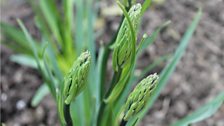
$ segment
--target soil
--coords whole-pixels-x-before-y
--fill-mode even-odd
[[[224,0],[166,0],[163,4],[155,6],[149,11],[144,16],[141,35],[145,32],[149,34],[158,26],[166,20],[170,20],[173,22],[169,27],[162,31],[159,37],[155,43],[147,49],[141,57],[138,66],[140,70],[149,64],[159,56],[165,55],[173,52],[179,43],[180,39],[187,27],[196,11],[199,6],[203,6],[203,15],[198,27],[188,47],[184,56],[178,65],[167,86],[163,90],[161,94],[155,103],[141,123],[140,126],[165,126],[186,115],[196,109],[216,96],[219,92],[224,91],[224,36]],[[1,45],[1,76],[0,80],[1,86],[1,94],[0,98],[1,102],[1,122],[4,122],[8,126],[30,126],[59,125],[56,113],[56,107],[51,97],[47,96],[36,109],[30,106],[31,99],[35,92],[35,91],[42,83],[41,77],[36,70],[11,62],[9,58],[14,53],[3,45]],[[29,5],[24,2],[24,0],[4,0],[1,4],[1,21],[6,21],[15,25],[15,19],[20,18],[24,20],[29,29],[35,31],[35,28],[32,22],[33,14]],[[218,112],[210,118],[195,124],[192,126],[224,126],[224,104],[218,111]],[[97,41],[103,40],[106,41],[113,31],[113,27],[117,25],[119,19],[117,18],[113,21],[114,18],[106,18],[107,29],[103,29],[107,32],[103,36],[97,38]],[[154,69],[153,72],[159,72],[164,65],[163,63],[158,69]]]

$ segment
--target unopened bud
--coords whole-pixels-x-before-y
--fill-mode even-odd
[[[65,102],[66,104],[70,104],[72,100],[74,100],[77,95],[82,91],[86,84],[88,73],[90,65],[91,59],[90,53],[87,51],[83,53],[82,53],[74,63],[68,74],[65,76],[64,81],[64,88],[63,93],[65,100]]]
[[[113,67],[116,72],[118,69],[119,68],[123,68],[130,60],[130,56],[131,58],[132,53],[136,53],[132,51],[133,46],[131,42],[133,41],[133,40],[130,27],[128,22],[126,18],[125,18],[121,26],[117,36],[115,44],[113,46],[114,49],[113,54]],[[135,34],[137,33],[138,27],[140,21],[141,7],[142,9],[141,4],[139,4],[139,3],[132,6],[128,13],[129,16],[134,29]],[[136,39],[138,38],[133,38]]]
[[[157,74],[153,74],[142,80],[135,88],[131,93],[128,98],[125,105],[125,114],[123,119],[126,121],[128,121],[129,118],[135,115],[142,110],[145,106],[150,97],[158,82],[158,78],[159,78]]]

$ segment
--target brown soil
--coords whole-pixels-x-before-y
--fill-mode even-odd
[[[147,50],[141,57],[141,62],[138,63],[139,68],[142,68],[153,61],[157,57],[174,51],[181,37],[186,29],[199,5],[203,7],[203,16],[199,25],[187,49],[186,53],[179,64],[175,72],[172,76],[168,84],[161,94],[159,98],[140,125],[143,126],[165,126],[186,115],[210,100],[220,92],[224,90],[224,52],[223,54],[224,46],[224,0],[199,0],[195,1],[191,0],[168,0],[163,4],[155,7],[148,11],[144,18],[142,31],[146,32],[150,34],[156,26],[167,20],[171,20],[172,24],[161,33],[155,44],[147,48]],[[7,126],[44,125],[59,125],[56,113],[56,109],[53,101],[50,96],[46,97],[37,108],[32,108],[30,104],[31,99],[35,91],[42,82],[41,78],[37,71],[24,66],[19,65],[10,61],[9,58],[13,53],[7,48],[1,45],[1,100],[1,122],[5,122]],[[15,24],[15,18],[22,18],[32,31],[34,28],[33,23],[30,23],[30,18],[32,18],[32,13],[29,6],[22,0],[8,0],[1,3],[1,20]],[[210,118],[192,126],[224,126],[224,106],[222,106],[216,114]],[[112,28],[118,22],[111,22],[110,20],[109,28]],[[107,32],[105,36],[109,36],[111,35]],[[157,71],[161,69],[157,69],[152,71]]]

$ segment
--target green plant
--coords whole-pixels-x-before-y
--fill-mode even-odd
[[[61,8],[57,6],[57,0],[40,0],[36,4],[34,0],[30,2],[35,13],[35,22],[41,33],[41,39],[34,39],[28,32],[24,25],[19,20],[18,22],[23,31],[21,31],[14,27],[4,23],[1,23],[2,30],[6,37],[4,44],[8,46],[19,53],[12,56],[11,60],[18,63],[30,66],[39,70],[44,80],[44,84],[40,86],[32,100],[32,105],[36,106],[42,99],[46,95],[50,92],[56,103],[61,124],[70,126],[74,125],[81,126],[114,126],[118,125],[123,126],[134,126],[141,120],[152,105],[167,82],[183,54],[188,43],[193,34],[201,16],[201,10],[199,10],[193,21],[187,30],[178,47],[173,55],[161,57],[149,66],[138,76],[134,76],[136,59],[144,50],[144,49],[155,41],[160,31],[170,23],[170,21],[166,22],[160,26],[150,35],[144,34],[139,44],[137,46],[137,39],[138,31],[141,19],[145,12],[150,6],[151,0],[146,0],[142,5],[133,0],[116,1],[123,12],[122,20],[120,26],[108,45],[104,45],[100,47],[98,57],[95,56],[96,52],[94,41],[93,23],[96,17],[96,10],[92,7],[93,0],[66,0],[58,4],[62,5]],[[159,75],[151,75],[141,81],[131,93],[130,92],[134,84],[138,82],[141,78],[145,77],[150,70],[169,57],[169,62]],[[108,84],[105,78],[107,63],[112,50],[113,70],[113,77]],[[223,94],[209,104],[217,103],[216,107],[210,111],[204,117],[201,113],[193,114],[193,117],[197,115],[198,117],[203,116],[199,120],[205,119],[216,111],[224,99]],[[173,125],[177,126],[186,125],[194,122],[192,116]],[[10,43],[6,40],[14,40],[15,43]],[[72,13],[75,5],[76,13]],[[84,50],[90,50],[83,53]]]

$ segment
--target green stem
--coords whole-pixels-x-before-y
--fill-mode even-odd
[[[66,126],[73,126],[72,121],[72,119],[70,113],[70,104],[64,104],[64,113],[66,124]]]
[[[122,72],[122,69],[119,67],[117,72],[115,71],[111,82],[110,87],[105,96],[107,98],[110,94],[113,89],[119,80]]]
[[[122,69],[119,68],[117,72],[114,73],[110,86],[109,90],[107,91],[106,96],[103,97],[108,97],[111,92],[113,88],[119,80],[120,78],[121,72],[122,74]],[[100,126],[100,123],[103,117],[104,111],[105,111],[106,103],[105,102],[101,102],[101,103],[98,116],[97,123],[98,123],[97,126]]]
[[[123,118],[121,122],[120,121],[120,126],[126,126],[127,122],[127,120],[126,122]]]
[[[107,64],[111,50],[110,47],[116,40],[119,30],[122,24],[125,17],[124,15],[123,15],[118,28],[116,32],[109,43],[109,44],[104,47],[105,49],[103,54],[102,63],[100,70],[100,88],[101,88],[100,92],[101,90],[100,95],[100,100],[102,101],[103,98],[105,93],[104,90],[105,92],[105,82],[106,78],[105,77]],[[126,6],[126,9],[128,12],[131,7],[130,4],[127,8]]]
[[[110,47],[116,40],[116,38],[122,23],[124,18],[124,17],[123,15],[122,20],[120,23],[119,27],[117,31],[108,45],[105,46],[105,49],[103,55],[102,66],[101,64],[100,68],[101,66],[100,71],[101,69],[100,74],[101,72],[100,79],[100,85],[101,89],[100,100],[102,100],[105,93],[104,90],[105,92],[105,80],[106,80],[105,76],[107,68],[107,64],[111,50],[110,51]]]

